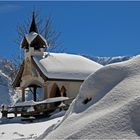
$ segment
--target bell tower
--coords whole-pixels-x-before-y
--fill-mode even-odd
[[[25,58],[32,56],[37,56],[35,55],[43,56],[44,52],[44,49],[48,47],[47,43],[45,39],[41,34],[40,36],[36,23],[35,18],[35,14],[33,11],[32,17],[31,26],[30,24],[29,32],[23,39],[21,43],[21,48],[23,48],[25,52]]]

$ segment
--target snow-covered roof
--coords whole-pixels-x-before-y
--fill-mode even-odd
[[[42,40],[44,45],[46,45],[43,47],[47,46],[47,43],[43,36],[35,32],[31,32],[28,34],[24,36],[26,37],[22,40],[21,45],[22,48],[22,44],[23,45],[26,40],[28,44],[30,44],[38,37]]]
[[[32,43],[32,42],[38,35],[47,45],[47,43],[43,36],[35,32],[30,32],[32,33],[27,34],[25,37],[29,44]]]
[[[43,58],[42,58],[38,56],[33,56],[33,59],[37,65],[46,77],[52,79],[60,79],[77,80],[83,80],[87,77],[92,73],[96,71],[97,70],[103,66],[99,64],[82,56],[78,55],[69,54],[63,53],[45,53],[45,57]]]
[[[32,33],[27,34],[25,37],[29,44],[39,35],[35,32],[30,32]]]

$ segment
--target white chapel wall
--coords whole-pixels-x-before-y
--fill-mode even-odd
[[[66,89],[66,93],[69,98],[73,98],[74,97],[75,98],[79,92],[80,87],[82,83],[83,82],[79,82],[65,81],[47,81],[47,91],[48,97],[47,95],[48,99],[50,96],[51,90],[54,84],[58,84],[57,85],[61,91],[61,87],[64,86]]]

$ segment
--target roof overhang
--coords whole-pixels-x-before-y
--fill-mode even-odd
[[[20,87],[20,84],[22,75],[24,68],[24,60],[23,63],[22,63],[18,72],[12,84],[13,88]]]

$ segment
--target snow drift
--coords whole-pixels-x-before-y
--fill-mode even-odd
[[[133,139],[140,138],[140,55],[134,58],[125,62],[118,63],[106,66],[102,68],[87,78],[81,87],[80,92],[76,99],[72,103],[64,118],[58,126],[53,126],[46,130],[39,138],[52,139],[94,139]]]

